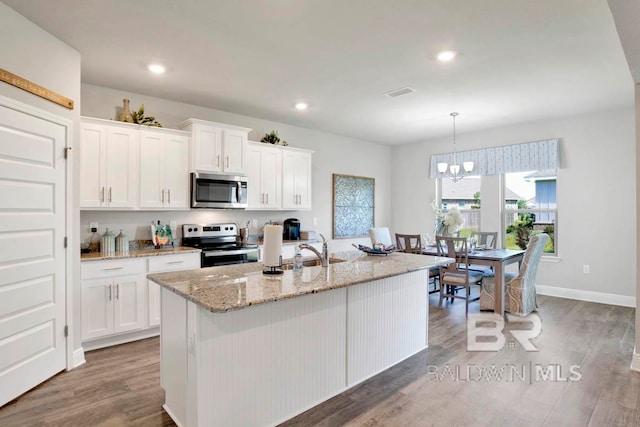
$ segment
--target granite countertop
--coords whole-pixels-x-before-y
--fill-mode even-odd
[[[310,244],[311,243],[315,243],[322,242],[322,240],[318,239],[313,239],[311,240],[283,240],[282,244],[283,246],[288,245],[298,245],[304,243]],[[264,241],[260,240],[261,241],[257,241],[253,244],[257,244],[259,246],[264,246]]]
[[[451,262],[449,258],[413,254],[395,253],[384,256],[370,256],[358,251],[334,253],[330,258],[338,258],[346,261],[329,264],[326,268],[319,266],[305,267],[300,271],[285,270],[282,275],[266,275],[261,272],[264,268],[263,263],[248,263],[175,272],[148,274],[147,278],[158,284],[212,312],[223,312],[307,294],[319,292],[390,277]]]
[[[117,253],[113,256],[105,256],[102,252],[85,253],[81,254],[81,262],[100,261],[112,259],[122,259],[140,257],[144,257],[166,255],[172,255],[197,252],[201,252],[201,250],[196,248],[180,246],[173,248],[165,248],[157,249],[153,248],[129,250],[128,254]]]

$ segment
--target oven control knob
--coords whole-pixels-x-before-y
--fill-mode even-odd
[[[194,232],[197,232],[198,230],[197,226],[196,228],[193,229]]]
[[[188,232],[192,232],[192,228],[188,228]]]

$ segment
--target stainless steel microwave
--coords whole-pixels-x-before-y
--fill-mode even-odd
[[[215,174],[191,173],[191,207],[196,208],[240,209],[247,208],[248,204],[247,199],[247,176],[235,176]]]

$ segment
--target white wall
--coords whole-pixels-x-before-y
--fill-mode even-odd
[[[89,237],[89,221],[99,221],[99,231],[104,232],[104,227],[109,226],[118,231],[121,227],[130,238],[147,239],[146,226],[153,220],[160,220],[164,223],[175,219],[178,224],[233,221],[243,224],[252,219],[257,219],[260,227],[270,220],[280,221],[290,217],[300,218],[303,230],[315,230],[323,234],[328,240],[332,237],[332,174],[336,173],[372,177],[376,178],[376,225],[388,225],[391,221],[391,173],[389,167],[391,147],[318,131],[225,112],[107,88],[82,84],[82,115],[106,119],[114,119],[121,108],[123,98],[130,98],[132,110],[144,103],[146,115],[153,115],[165,128],[176,128],[179,123],[188,118],[195,118],[251,128],[250,140],[258,141],[266,132],[277,130],[281,138],[287,140],[290,146],[314,150],[312,173],[312,211],[269,212],[225,210],[196,210],[177,212],[112,212],[82,211],[81,216],[81,232],[84,240]],[[350,249],[353,242],[369,243],[369,239],[343,239],[329,242],[330,251]],[[251,228],[250,233],[259,232],[256,228]],[[313,225],[313,218],[317,218],[317,226]]]
[[[533,122],[473,133],[457,134],[456,143],[463,150],[520,143],[553,138],[561,138],[561,167],[558,171],[558,262],[543,262],[540,266],[536,284],[563,289],[566,295],[594,297],[589,292],[635,297],[636,291],[636,196],[634,187],[636,180],[634,110],[630,109],[601,112],[564,119]],[[435,197],[435,183],[428,178],[430,154],[452,151],[451,138],[447,137],[394,148],[392,152],[392,201],[393,206],[392,223],[395,230],[433,232],[434,216],[429,204]],[[607,298],[603,295],[594,295],[608,302],[620,302],[620,298]],[[591,274],[583,274],[583,264],[590,265]],[[627,303],[633,299],[623,298]]]
[[[74,122],[74,130],[70,146],[74,149],[79,136],[80,100],[80,72],[81,58],[79,52],[73,49],[0,2],[0,44],[0,67],[10,72],[73,100],[76,108],[71,110],[0,81],[0,94],[65,118]],[[73,258],[72,269],[67,275],[74,285],[73,306],[73,320],[70,324],[74,350],[80,349],[80,334],[74,329],[74,325],[80,325],[79,258],[79,234],[72,229],[67,231],[72,245],[67,255]],[[73,209],[71,223],[79,223],[79,210]],[[67,196],[73,197],[73,206],[78,206],[75,196],[77,188],[77,180],[74,184],[74,191]],[[74,164],[68,171],[73,172],[76,160],[71,151]]]

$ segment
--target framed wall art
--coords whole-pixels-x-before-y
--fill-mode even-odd
[[[337,174],[333,174],[333,239],[342,239],[358,237],[367,237],[369,234],[369,229],[374,226],[375,188],[375,179],[365,177]]]

